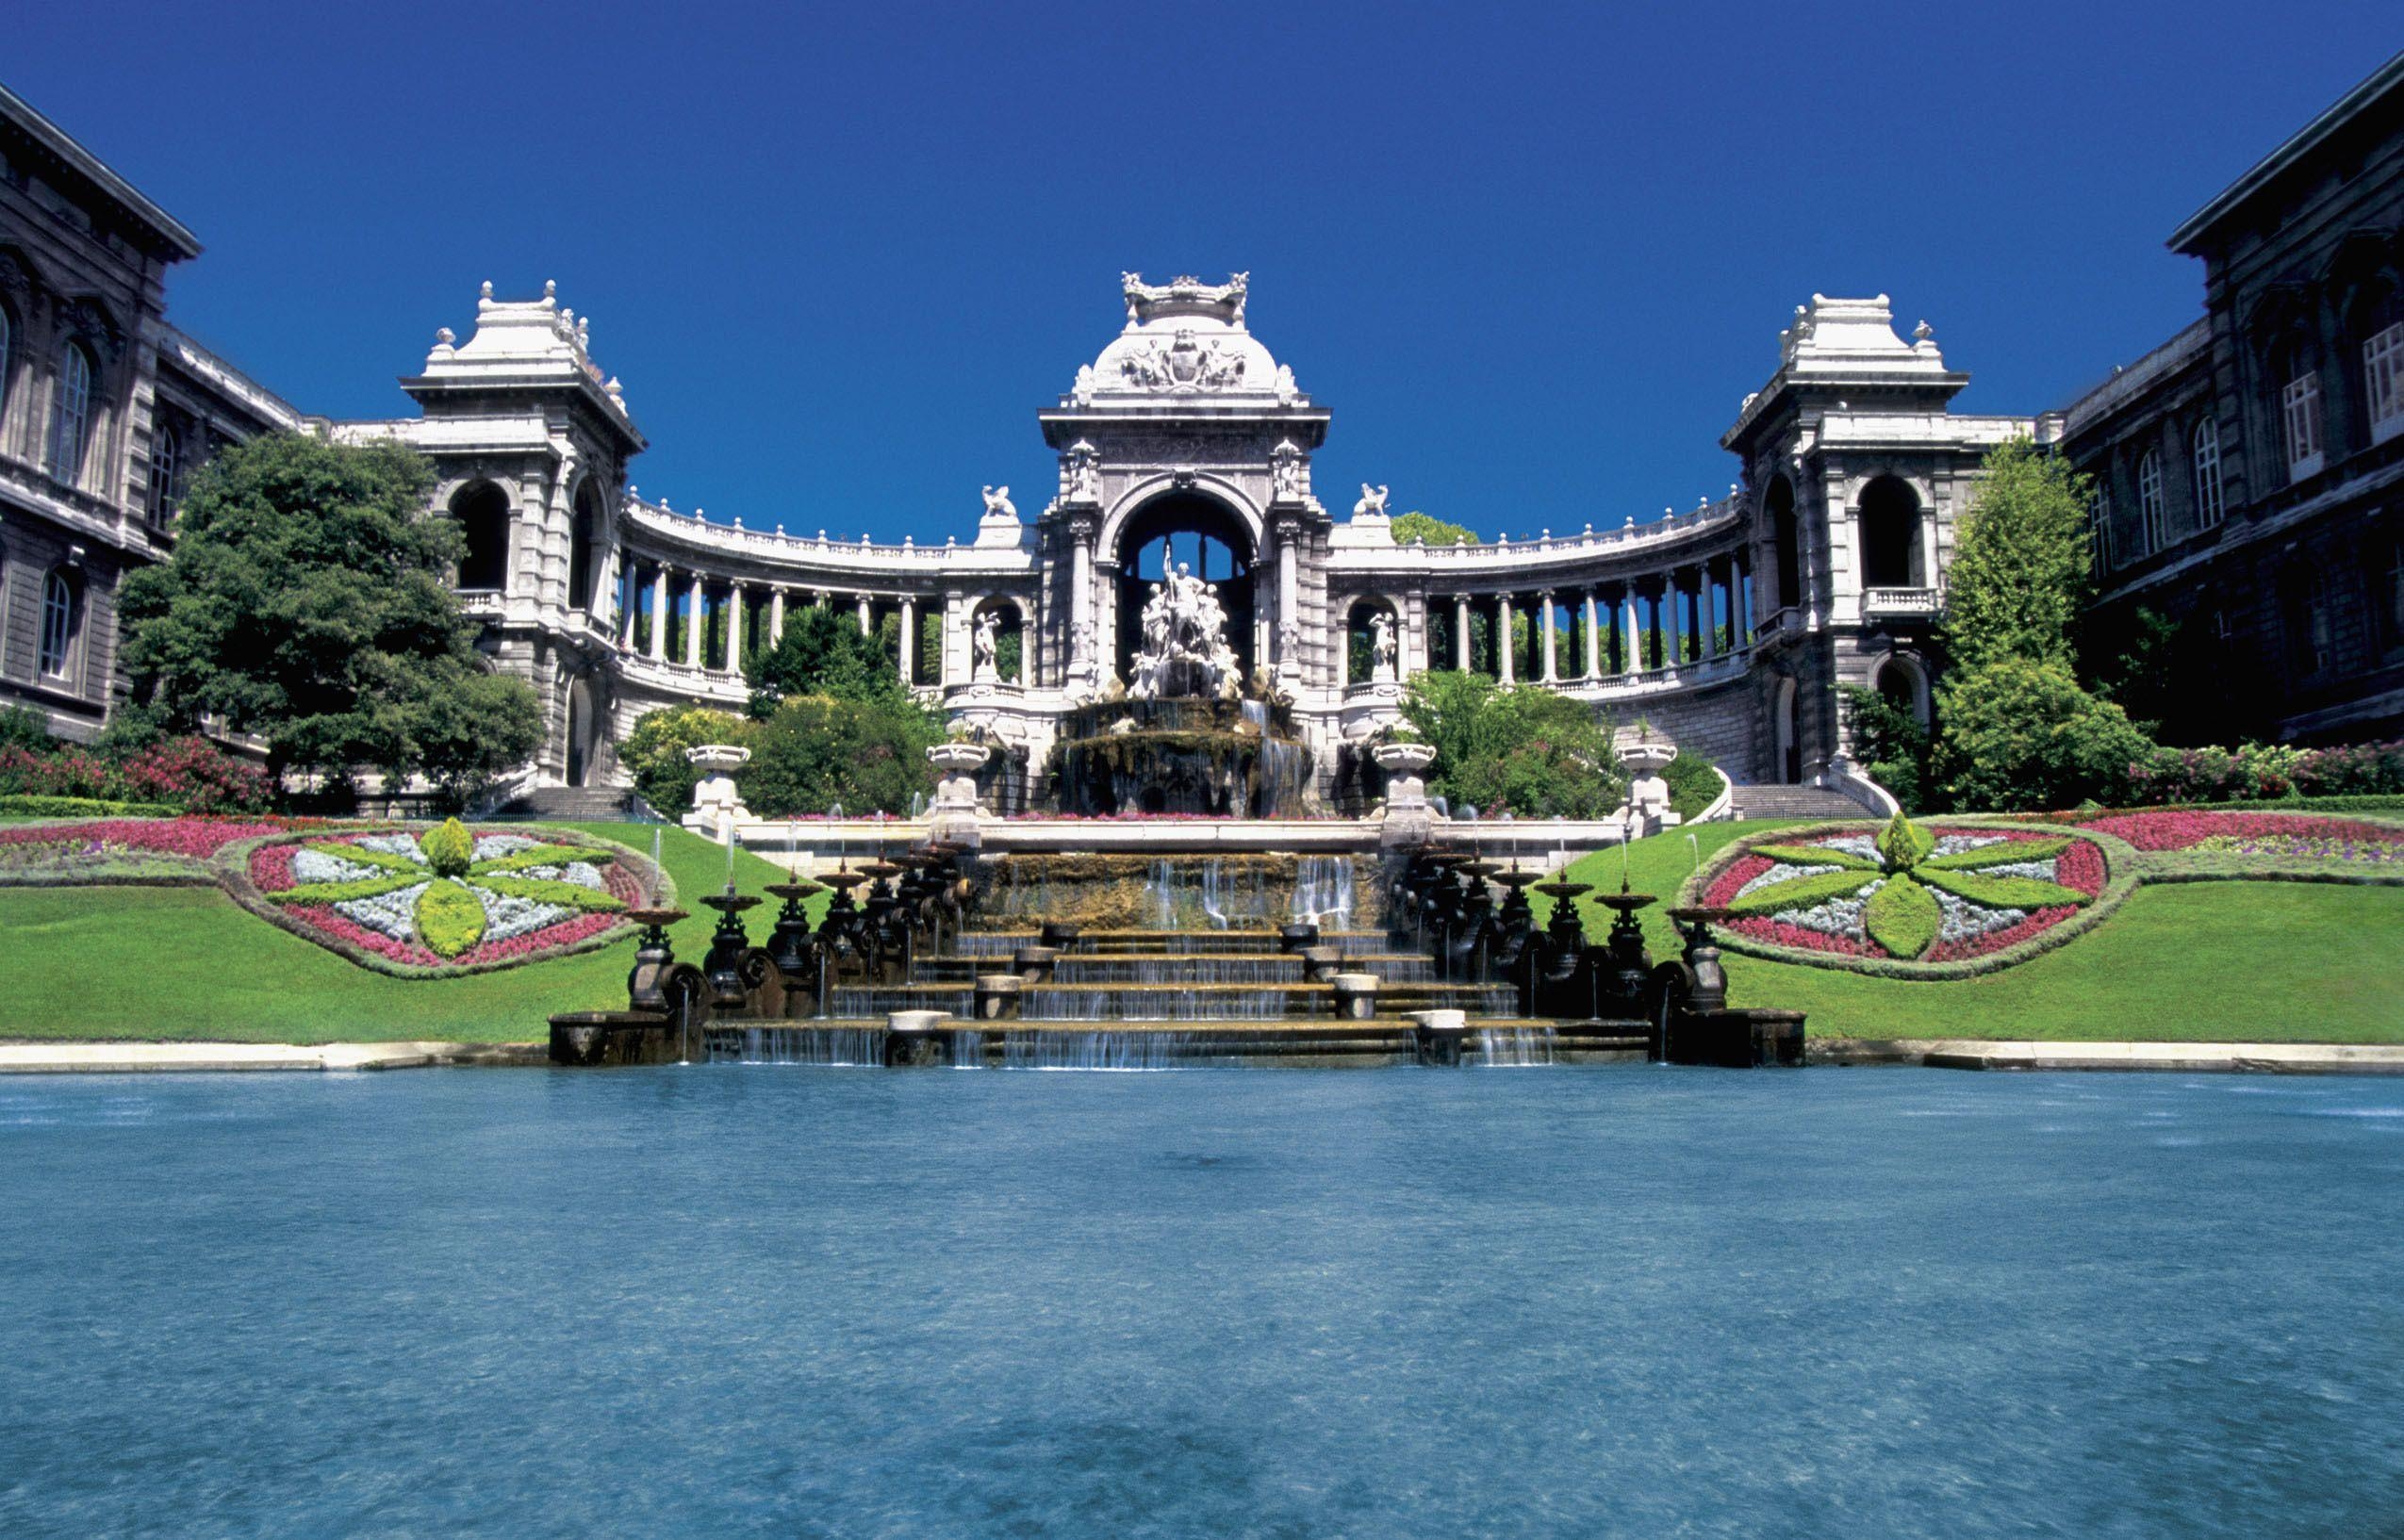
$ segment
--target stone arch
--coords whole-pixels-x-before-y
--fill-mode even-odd
[[[602,737],[596,693],[588,677],[579,676],[571,680],[565,694],[565,728],[564,781],[569,787],[588,786],[598,758]]]
[[[1799,690],[1798,682],[1793,677],[1781,675],[1777,678],[1772,690],[1771,734],[1773,758],[1772,776],[1776,781],[1790,784],[1800,783],[1803,779]]]
[[[1123,679],[1142,644],[1142,614],[1150,588],[1177,565],[1191,566],[1193,575],[1215,585],[1226,618],[1227,641],[1237,656],[1240,673],[1248,679],[1256,663],[1257,560],[1260,532],[1243,505],[1227,500],[1216,486],[1179,487],[1158,484],[1152,495],[1134,506],[1122,504],[1098,549],[1116,569],[1114,671]]]
[[[1886,652],[1874,661],[1870,672],[1870,685],[1887,703],[1911,713],[1924,729],[1932,724],[1931,680],[1924,662],[1911,653]]]
[[[1773,548],[1773,575],[1776,587],[1772,610],[1798,609],[1803,605],[1802,544],[1793,483],[1784,473],[1773,476],[1764,493],[1764,505]]]
[[[1878,476],[1864,487],[1859,497],[1860,582],[1863,589],[1925,587],[1923,505],[1918,492],[1904,478],[1889,473]]]
[[[1096,560],[1103,563],[1121,561],[1128,525],[1161,500],[1182,494],[1218,504],[1241,523],[1253,559],[1257,562],[1265,552],[1266,526],[1262,514],[1237,483],[1216,475],[1162,472],[1133,483],[1107,511],[1096,532]]]
[[[606,565],[606,518],[596,477],[587,474],[579,483],[572,499],[568,603],[570,610],[597,613],[601,596],[596,591],[600,577]]]
[[[982,597],[970,605],[968,648],[969,676],[972,682],[998,682],[1024,686],[1028,681],[1028,643],[1032,634],[1031,611],[1023,597],[1011,593],[996,593]],[[994,616],[996,626],[996,666],[991,680],[980,680],[977,673],[976,642],[977,630],[987,614]]]
[[[509,577],[509,550],[512,507],[508,492],[487,478],[466,483],[449,500],[449,514],[460,528],[463,538],[456,585],[462,592],[506,592]]]
[[[1383,595],[1370,594],[1355,596],[1345,601],[1342,661],[1344,666],[1343,682],[1350,685],[1376,681],[1374,664],[1374,619],[1383,614],[1391,625],[1395,656],[1391,682],[1399,682],[1403,673],[1403,614],[1400,606]]]

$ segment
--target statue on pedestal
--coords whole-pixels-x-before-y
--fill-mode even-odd
[[[1140,620],[1143,648],[1131,661],[1128,696],[1137,700],[1177,698],[1238,698],[1242,688],[1237,660],[1225,636],[1226,615],[1215,586],[1194,577],[1189,565],[1181,563],[1150,588]]]

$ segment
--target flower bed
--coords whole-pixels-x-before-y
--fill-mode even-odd
[[[2078,827],[2120,838],[2139,850],[2149,852],[2205,850],[2252,856],[2287,857],[2363,864],[2404,861],[2404,828],[2355,820],[2283,813],[2182,810],[2115,814],[2084,820]]]
[[[2103,892],[2108,865],[2098,844],[2076,835],[1968,827],[1916,825],[1899,816],[1885,828],[1830,827],[1799,838],[1770,836],[1742,847],[1704,883],[1701,903],[1736,911],[1724,927],[1732,936],[1773,947],[1894,962],[1947,963],[1984,958],[2037,938],[2091,904]]]
[[[390,829],[263,843],[251,851],[245,867],[250,885],[280,924],[357,960],[373,958],[412,971],[473,971],[556,955],[592,942],[625,924],[625,911],[645,900],[641,882],[604,847],[498,829],[470,830],[454,820],[420,835]]]
[[[160,819],[107,819],[61,824],[36,824],[0,828],[0,879],[31,884],[103,880],[121,873],[202,872],[203,864],[226,846],[239,841],[295,830],[327,827],[322,820],[251,819],[184,816]]]

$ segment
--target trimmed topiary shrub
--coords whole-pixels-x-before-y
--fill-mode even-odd
[[[418,933],[428,948],[444,958],[454,958],[471,948],[483,936],[486,926],[484,907],[465,886],[454,880],[444,879],[433,882],[416,903],[415,917]]]
[[[455,877],[466,874],[474,860],[474,842],[463,824],[456,818],[451,818],[422,837],[420,844],[428,866],[439,876]]]
[[[34,795],[0,795],[0,817],[48,818],[96,817],[171,817],[182,810],[164,804],[130,802],[101,798]]]

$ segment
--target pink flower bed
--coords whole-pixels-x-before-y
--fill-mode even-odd
[[[321,820],[255,820],[189,816],[164,819],[113,819],[73,824],[31,825],[0,829],[0,844],[57,844],[86,846],[96,844],[106,848],[206,860],[228,844],[259,836],[325,826]]]
[[[2016,925],[1962,942],[1937,942],[1919,960],[1934,962],[1967,959],[1988,955],[2035,936],[2079,911],[2069,906],[2036,909]]]
[[[2189,849],[2210,839],[2288,839],[2378,844],[2404,843],[2404,830],[2361,821],[2271,812],[2182,810],[2109,815],[2082,823],[2080,827],[2117,837],[2142,851],[2172,851]]]

